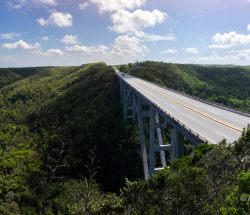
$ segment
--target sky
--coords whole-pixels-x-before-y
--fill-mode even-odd
[[[227,64],[250,65],[250,0],[0,0],[0,67],[58,66],[75,65],[101,61],[111,65],[147,60],[151,60],[178,63],[211,64]]]

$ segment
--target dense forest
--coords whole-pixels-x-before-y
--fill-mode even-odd
[[[182,157],[174,162],[167,168],[147,181],[143,180],[137,127],[122,121],[122,109],[119,99],[119,86],[114,70],[103,63],[83,65],[78,67],[51,67],[12,69],[0,69],[0,214],[89,214],[151,214],[250,214],[250,130],[244,131],[241,138],[231,146],[223,141],[218,145],[202,145],[195,149],[192,157]],[[240,67],[232,68],[166,64],[153,62],[145,62],[121,66],[122,70],[166,86],[241,109],[249,110],[250,86],[250,69]]]

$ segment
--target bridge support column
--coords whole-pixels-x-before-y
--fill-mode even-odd
[[[135,123],[136,119],[136,105],[135,98],[133,95],[132,104],[132,119],[133,125]]]
[[[128,89],[128,86],[127,88],[125,84],[124,102],[123,104],[124,114],[124,121],[128,120],[126,119],[128,118],[132,119],[133,122],[134,119],[134,107],[133,96],[131,92],[131,89]],[[128,115],[128,114],[129,111],[129,114],[132,114],[130,115]]]
[[[160,123],[159,115],[158,113],[152,105],[150,107],[150,156],[149,175],[151,176],[153,175],[155,171],[163,169],[165,166],[166,168],[166,161],[165,152],[166,150],[170,150],[170,145],[164,145],[162,137],[161,128],[164,127],[164,124]],[[156,161],[155,154],[159,152],[161,167],[156,168]],[[155,144],[156,139],[158,144]]]
[[[172,130],[171,128],[171,161],[173,161],[178,158],[182,156],[183,156],[184,152],[184,137],[183,135],[179,133],[177,129],[173,128]]]
[[[139,98],[137,98],[137,103],[135,99],[134,98],[135,107],[136,113],[137,111],[138,124],[140,136],[141,152],[143,164],[144,176],[145,179],[147,180],[149,177],[148,161],[147,154],[146,141],[143,122],[143,117],[142,104],[142,100]]]
[[[155,150],[154,152],[155,138],[155,110],[151,105],[150,107],[150,159],[149,172],[150,176],[152,176],[154,172],[155,164]]]
[[[159,118],[159,116],[158,112],[156,112],[155,119],[156,123],[156,127],[157,135],[158,143],[159,147],[160,147],[164,146],[163,139],[162,140],[161,126]],[[165,151],[163,150],[161,151],[160,152],[160,159],[162,167],[166,167],[166,162]]]

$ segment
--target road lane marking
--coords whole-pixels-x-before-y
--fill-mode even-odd
[[[216,131],[216,133],[222,136],[228,138],[226,139],[231,139],[231,138],[224,134],[218,131]]]
[[[194,121],[196,121],[196,119],[194,117],[190,116],[187,117],[191,119]]]
[[[143,85],[145,84],[139,83],[143,86],[148,89],[153,91],[158,94],[176,103],[177,104],[186,108],[203,116],[209,119],[221,124],[237,131],[241,133],[243,129],[238,128],[232,125],[230,125],[220,120],[214,118],[206,114],[192,108],[188,106],[183,104],[175,99],[174,99],[155,90],[150,87]],[[135,81],[137,81],[136,79]]]

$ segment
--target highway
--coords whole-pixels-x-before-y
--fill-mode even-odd
[[[179,121],[194,132],[198,134],[204,139],[206,139],[209,143],[216,144],[225,139],[226,139],[228,143],[232,143],[240,137],[242,132],[243,128],[246,128],[249,123],[250,125],[250,117],[239,114],[205,103],[158,86],[146,81],[126,74],[124,75],[117,70],[116,69],[117,74],[129,85],[135,89],[149,100],[155,104],[162,109],[165,113],[169,114]]]

